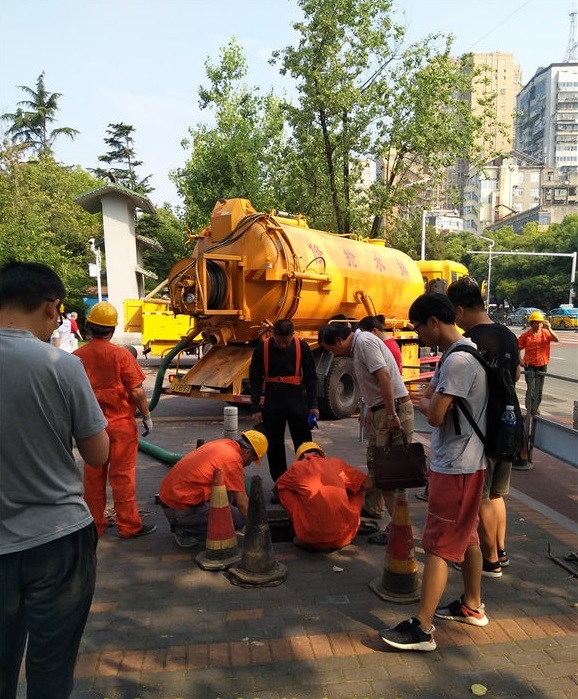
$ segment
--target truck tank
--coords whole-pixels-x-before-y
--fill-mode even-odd
[[[340,314],[355,318],[368,314],[384,313],[392,323],[404,324],[410,304],[424,289],[422,274],[416,262],[404,253],[384,246],[383,241],[363,241],[308,228],[300,218],[295,221],[255,211],[247,199],[219,200],[212,214],[211,225],[200,232],[192,257],[179,261],[172,269],[168,279],[172,307],[175,312],[195,316],[202,327],[203,335],[214,344],[243,343],[255,340],[279,318],[291,318],[300,337],[308,335],[316,337],[318,329],[331,318]]]
[[[254,345],[266,334],[277,319],[287,318],[293,321],[297,335],[308,342],[314,350],[317,365],[320,409],[324,417],[336,418],[350,416],[359,405],[359,393],[350,358],[334,358],[317,346],[318,329],[336,316],[359,320],[362,316],[380,313],[386,315],[386,326],[400,341],[407,369],[403,378],[420,377],[418,340],[408,327],[407,311],[413,300],[424,291],[424,283],[419,266],[405,253],[385,246],[383,241],[366,241],[309,228],[303,217],[291,218],[256,211],[247,199],[221,199],[215,205],[209,226],[200,231],[192,256],[176,263],[167,277],[172,313],[193,316],[195,321],[190,337],[200,334],[210,348],[186,374],[172,381],[169,392],[200,397],[212,397],[233,402],[249,403],[248,368]]]

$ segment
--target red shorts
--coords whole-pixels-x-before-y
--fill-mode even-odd
[[[453,562],[461,563],[464,559],[466,549],[470,546],[480,544],[477,531],[479,510],[485,479],[485,470],[479,470],[472,474],[451,475],[428,471],[428,508],[422,538],[422,547],[426,551]]]

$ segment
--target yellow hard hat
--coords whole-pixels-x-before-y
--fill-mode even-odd
[[[250,444],[257,457],[256,463],[260,465],[260,459],[266,455],[268,447],[268,440],[264,434],[256,430],[249,430],[242,433],[241,436],[245,437]]]
[[[529,322],[533,322],[535,321],[539,322],[543,322],[545,319],[543,315],[540,311],[535,311],[530,314],[529,318]]]
[[[97,303],[91,308],[87,317],[87,321],[96,325],[108,327],[116,327],[118,323],[118,314],[114,306],[110,303],[106,301]]]
[[[325,454],[323,450],[317,443],[313,442],[303,442],[298,448],[296,452],[296,460],[299,460],[306,452],[313,451],[318,451],[322,457],[325,457]]]

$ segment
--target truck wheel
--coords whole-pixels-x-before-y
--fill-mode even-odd
[[[360,398],[359,390],[353,369],[353,361],[346,357],[336,357],[333,362],[324,380],[324,394],[319,400],[321,418],[328,419],[338,419],[351,416],[359,406]]]

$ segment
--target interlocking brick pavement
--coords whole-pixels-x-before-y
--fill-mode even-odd
[[[74,699],[464,699],[472,695],[470,688],[475,682],[487,686],[489,699],[576,699],[578,695],[578,581],[547,557],[548,542],[557,556],[578,548],[578,518],[557,517],[552,506],[535,508],[533,499],[517,499],[515,489],[508,499],[508,549],[511,561],[502,578],[482,581],[490,624],[484,629],[440,620],[436,621],[438,650],[432,653],[400,652],[384,647],[377,630],[405,619],[417,606],[385,603],[370,590],[369,581],[383,573],[386,548],[369,544],[362,535],[351,546],[331,554],[312,554],[296,548],[289,542],[273,543],[274,557],[288,566],[288,580],[275,587],[242,588],[230,583],[224,571],[203,571],[194,561],[199,549],[179,550],[154,499],[168,466],[146,454],[138,453],[138,508],[153,512],[146,521],[158,524],[158,532],[138,540],[120,540],[111,526],[99,543],[97,589],[77,663]],[[196,440],[222,437],[224,424],[218,414],[197,420],[187,415],[173,419],[167,406],[155,421],[151,442],[171,452],[182,453],[195,448]],[[365,468],[365,444],[359,441],[359,422],[354,418],[335,422],[323,422],[315,438],[331,454],[345,455],[350,463]],[[577,472],[536,451],[533,472],[515,474],[520,485],[547,463],[549,471],[574,480]],[[418,564],[424,560],[419,540],[427,505],[408,493]],[[444,601],[457,597],[461,590],[461,574],[451,569]],[[267,499],[272,483],[265,469],[252,465],[246,472],[262,475]],[[239,414],[239,430],[250,428],[250,415]],[[419,432],[416,437],[427,443],[429,435]],[[23,682],[18,697],[26,696]]]

